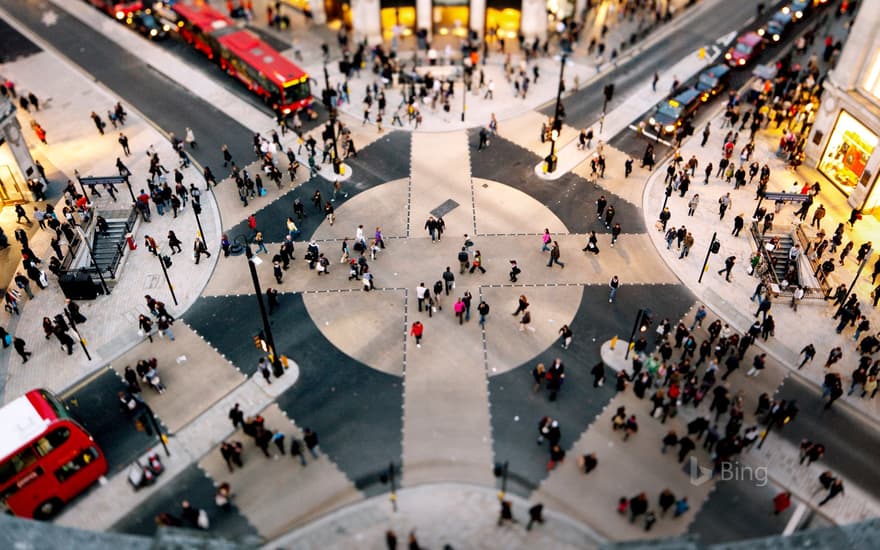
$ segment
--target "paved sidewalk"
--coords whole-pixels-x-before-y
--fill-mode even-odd
[[[153,208],[152,223],[140,223],[134,238],[138,246],[136,251],[127,251],[115,286],[109,296],[101,296],[93,302],[80,302],[83,313],[89,320],[80,329],[93,357],[89,362],[78,347],[70,359],[55,345],[43,345],[42,317],[59,314],[64,306],[64,297],[51,274],[49,289],[42,291],[35,289],[34,303],[26,303],[14,329],[15,335],[24,339],[35,354],[27,366],[9,349],[0,363],[5,400],[36,387],[45,387],[59,392],[139,342],[137,316],[147,311],[142,295],[149,294],[166,303],[173,316],[185,310],[198,296],[211,274],[217,254],[195,266],[190,250],[197,233],[195,219],[188,205],[175,220],[170,213],[159,217]],[[115,158],[120,156],[132,172],[132,185],[136,194],[148,174],[148,159],[143,152],[152,145],[170,170],[175,164],[176,155],[165,137],[129,107],[126,125],[116,131],[108,124],[105,136],[99,136],[88,115],[93,109],[106,120],[106,112],[118,101],[115,97],[59,59],[54,53],[44,52],[2,66],[3,72],[44,100],[45,107],[38,113],[18,113],[21,125],[26,129],[32,115],[47,129],[49,146],[40,144],[30,130],[23,133],[35,157],[43,161],[56,189],[63,186],[77,168],[83,176],[116,175]],[[158,261],[143,245],[144,235],[150,234],[159,242],[163,253],[169,254],[166,235],[173,229],[182,243],[183,254],[172,256],[174,264],[168,271],[180,306],[173,304]],[[214,248],[219,239],[220,221],[213,194],[203,193],[201,221],[209,247]],[[122,210],[130,208],[131,200],[125,185],[119,185],[116,203],[101,188],[102,198],[92,198],[97,210]],[[49,253],[50,231],[39,231],[31,238],[31,246],[46,264]],[[195,183],[203,189],[203,180],[195,168],[184,169],[185,184]],[[132,156],[124,157],[117,140],[119,130],[129,137]],[[35,43],[40,44],[38,37],[29,36]]]
[[[486,63],[481,65],[487,85],[491,79],[495,84],[494,99],[484,99],[486,89],[477,89],[480,72],[476,73],[473,91],[466,97],[465,122],[461,120],[463,87],[459,67],[443,64],[444,38],[437,36],[435,42],[441,59],[434,68],[423,66],[421,71],[431,71],[435,76],[446,75],[451,71],[456,74],[454,92],[447,114],[438,103],[435,111],[428,103],[419,105],[424,119],[420,131],[445,131],[487,125],[493,112],[500,122],[518,116],[525,110],[534,110],[555,99],[559,79],[560,63],[558,49],[554,44],[550,57],[541,57],[529,64],[527,70],[531,83],[527,98],[515,98],[513,85],[504,75],[504,57],[493,45]],[[566,91],[583,87],[629,58],[659,43],[663,38],[686,27],[688,21],[700,12],[711,9],[720,0],[703,0],[691,8],[686,8],[686,0],[670,0],[669,4],[676,7],[679,15],[670,22],[661,24],[633,47],[623,52],[613,63],[610,59],[611,50],[638,28],[646,24],[637,19],[620,21],[605,4],[590,13],[588,20],[589,30],[584,30],[581,41],[569,58],[565,72]],[[304,61],[297,61],[315,80],[313,95],[318,99],[324,87],[323,72],[323,58],[320,47],[325,40],[330,47],[332,63],[327,64],[331,85],[335,87],[343,79],[336,62],[342,56],[334,35],[328,38],[326,29],[311,28],[305,36],[298,25],[284,31],[266,26],[265,0],[256,0],[253,5],[257,16],[249,25],[283,41],[295,41],[302,52]],[[380,80],[370,69],[366,68],[349,81],[351,102],[342,105],[340,110],[359,122],[363,119],[363,100],[365,87]],[[394,111],[403,99],[403,86],[385,88],[387,106],[382,126],[390,129]],[[608,46],[603,58],[587,52],[590,31],[597,36],[603,24],[608,24],[609,30],[605,40]],[[411,69],[415,43],[404,40],[398,51],[398,58]],[[514,40],[506,40],[513,67],[527,67]],[[453,64],[460,63],[460,48],[457,37],[453,42]],[[539,68],[539,78],[535,82],[531,71],[533,64]],[[412,129],[402,108],[403,129]],[[372,109],[370,127],[375,130],[376,107]],[[282,53],[293,59],[293,48]],[[214,0],[215,7],[221,7],[222,2]],[[390,49],[390,41],[385,42],[386,49]],[[420,59],[424,59],[424,52],[419,52]]]
[[[684,199],[676,192],[669,198],[668,205],[672,214],[668,227],[686,225],[696,239],[691,253],[685,260],[678,260],[678,250],[667,250],[662,231],[649,230],[652,240],[667,264],[694,293],[738,331],[743,332],[754,322],[757,303],[750,300],[759,279],[746,273],[750,258],[756,248],[746,228],[738,237],[731,236],[733,217],[742,212],[748,223],[756,206],[755,193],[756,181],[734,192],[732,184],[712,176],[708,185],[703,184],[703,169],[709,161],[717,167],[725,129],[721,129],[721,110],[711,119],[712,131],[706,147],[700,147],[700,132],[682,144],[681,154],[685,161],[695,154],[701,163]],[[830,303],[820,299],[804,299],[795,313],[785,298],[780,298],[770,310],[776,322],[775,337],[760,345],[799,375],[821,385],[825,373],[822,367],[830,349],[839,345],[844,351],[844,358],[834,367],[847,381],[858,359],[850,328],[839,334],[834,331],[837,321],[831,319],[835,309]],[[787,192],[817,180],[823,181],[823,189],[814,204],[822,203],[828,211],[822,226],[831,234],[837,223],[848,220],[850,208],[841,194],[828,182],[810,169],[800,168],[796,171],[788,169],[784,160],[775,155],[781,133],[777,128],[758,132],[754,159],[762,165],[766,163],[771,169],[768,191]],[[664,201],[666,162],[658,166],[648,180],[644,194],[644,212],[646,225],[651,229]],[[854,290],[862,299],[862,309],[874,328],[880,327],[880,317],[867,298],[871,290],[870,270],[873,260],[869,260],[868,267],[862,274]],[[867,216],[853,228],[847,227],[844,243],[852,239],[857,247],[877,234],[880,224],[873,216]],[[785,205],[776,216],[772,233],[792,233],[798,221],[793,214],[799,205]],[[875,419],[880,419],[880,400],[862,399],[852,396],[841,401]],[[857,268],[854,259],[842,266],[829,277],[833,286],[852,283]],[[710,256],[708,268],[700,284],[696,285],[711,237],[716,230],[721,244],[720,254]],[[800,349],[812,342],[817,350],[816,360],[797,372]],[[732,255],[738,259],[730,283],[716,273],[723,265],[724,259]],[[727,192],[731,193],[732,203],[723,221],[718,219],[718,199]],[[694,216],[687,216],[687,203],[696,192],[701,197]],[[804,316],[816,320],[809,330],[802,330]],[[811,239],[816,232],[804,224],[804,229]],[[765,201],[763,205],[772,211],[774,203]],[[816,205],[806,218],[809,223]]]
[[[269,543],[266,548],[280,549],[295,548],[303,550],[360,548],[377,550],[385,548],[385,532],[392,529],[395,533],[400,546],[405,545],[410,532],[414,532],[422,548],[438,548],[447,544],[454,548],[492,549],[496,548],[519,549],[533,548],[574,549],[597,548],[604,541],[598,535],[560,513],[546,503],[544,510],[545,524],[537,524],[528,532],[524,528],[528,520],[528,508],[538,500],[527,501],[513,494],[507,494],[505,498],[513,503],[513,513],[518,523],[498,527],[497,522],[499,506],[496,492],[491,489],[459,484],[445,483],[425,485],[399,490],[397,494],[398,512],[393,511],[387,495],[377,496],[360,503],[344,508]]]

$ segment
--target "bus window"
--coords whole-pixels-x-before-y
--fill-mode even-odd
[[[93,447],[89,447],[81,452],[80,454],[56,470],[54,474],[57,480],[62,483],[70,478],[94,460],[98,458],[98,453],[97,449]]]
[[[289,105],[295,102],[307,99],[310,97],[310,89],[308,81],[304,79],[304,81],[291,85],[285,86],[283,104]]]
[[[0,465],[0,484],[4,484],[11,480],[19,473],[26,469],[30,466],[37,462],[37,457],[32,448],[28,447],[18,453],[10,457],[7,461]]]
[[[35,449],[40,456],[45,456],[68,440],[70,436],[70,430],[65,427],[61,427],[52,431],[45,436],[37,440],[35,444]]]
[[[71,415],[67,408],[62,404],[54,394],[44,390],[40,390],[40,394],[51,408],[58,418],[63,419],[72,419]]]

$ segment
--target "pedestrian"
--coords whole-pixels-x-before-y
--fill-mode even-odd
[[[593,387],[596,388],[603,386],[606,375],[605,374],[605,367],[604,362],[600,361],[591,369],[591,373],[594,378]]]
[[[844,489],[843,482],[839,479],[835,479],[829,488],[829,493],[823,500],[818,503],[819,506],[822,506],[835,497],[839,494],[844,494]]]
[[[478,303],[477,311],[479,314],[479,325],[484,328],[487,315],[489,314],[490,308],[489,304],[481,299],[479,305]]]
[[[564,263],[560,261],[560,251],[559,247],[558,242],[554,240],[550,250],[550,256],[548,262],[547,267],[552,267],[553,263],[557,264],[562,268],[566,267]]]
[[[513,517],[512,510],[512,503],[508,500],[503,500],[501,503],[501,507],[498,521],[497,525],[502,526],[506,522],[517,523],[517,520]]]
[[[421,348],[421,340],[423,335],[424,327],[420,321],[416,321],[412,324],[410,333],[415,339],[417,348]]]
[[[27,363],[28,359],[33,353],[26,350],[26,342],[22,339],[16,336],[13,340],[13,346],[16,352],[22,357],[23,363]]]
[[[562,341],[562,348],[567,350],[570,346],[572,341],[573,336],[573,332],[567,324],[564,324],[559,330],[558,332]]]
[[[529,508],[529,521],[526,527],[526,531],[531,530],[534,523],[544,524],[543,511],[543,504],[539,503]]]
[[[265,357],[261,357],[258,362],[258,370],[264,378],[267,384],[272,384],[271,377],[271,371],[267,360]]]
[[[317,459],[318,457],[316,449],[317,449],[319,442],[317,433],[306,427],[303,432],[303,440],[308,450],[313,458]]]
[[[735,264],[736,260],[736,256],[730,256],[725,259],[725,267],[717,272],[720,276],[723,273],[727,282],[731,282],[730,279],[731,272]]]
[[[455,288],[455,279],[454,275],[451,271],[451,269],[448,265],[443,273],[442,278],[444,282],[445,294],[448,296],[451,290]]]
[[[688,216],[693,216],[698,205],[700,199],[699,194],[695,194],[688,202]]]
[[[469,271],[472,275],[478,268],[484,275],[486,273],[486,269],[482,265],[482,258],[480,250],[476,250],[474,254],[473,260]]]
[[[609,283],[609,290],[610,288],[609,297],[609,303],[613,303],[616,296],[617,291],[620,285],[619,280],[617,275],[614,275]]]
[[[233,407],[229,410],[228,417],[231,421],[235,430],[239,425],[243,425],[244,421],[244,413],[241,411],[239,403],[235,403]]]
[[[689,504],[686,496],[681,498],[682,499],[677,500],[675,504],[675,508],[674,517],[679,517],[685,513],[689,510]]]

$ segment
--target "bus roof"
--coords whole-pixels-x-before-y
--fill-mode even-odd
[[[17,398],[0,409],[0,453],[0,460],[4,459],[41,434],[49,424],[50,420],[42,417],[27,395]]]
[[[242,30],[219,38],[220,42],[230,51],[282,87],[299,81],[307,75],[300,68],[250,32]]]
[[[212,32],[226,28],[234,28],[236,25],[234,21],[213,8],[209,5],[205,4],[194,6],[180,2],[175,4],[171,7],[181,18],[186,20],[195,26],[208,32]]]

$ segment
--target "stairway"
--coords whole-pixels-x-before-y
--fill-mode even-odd
[[[107,219],[108,231],[100,234],[96,232],[93,241],[93,252],[95,262],[106,275],[112,276],[122,256],[120,251],[125,245],[125,236],[127,232],[127,219]]]
[[[779,234],[775,235],[764,235],[762,238],[762,244],[765,245],[774,237],[779,239],[778,243],[775,249],[768,254],[775,260],[773,267],[776,281],[782,281],[785,277],[787,273],[787,269],[789,262],[789,251],[794,245],[794,240],[789,234]]]

